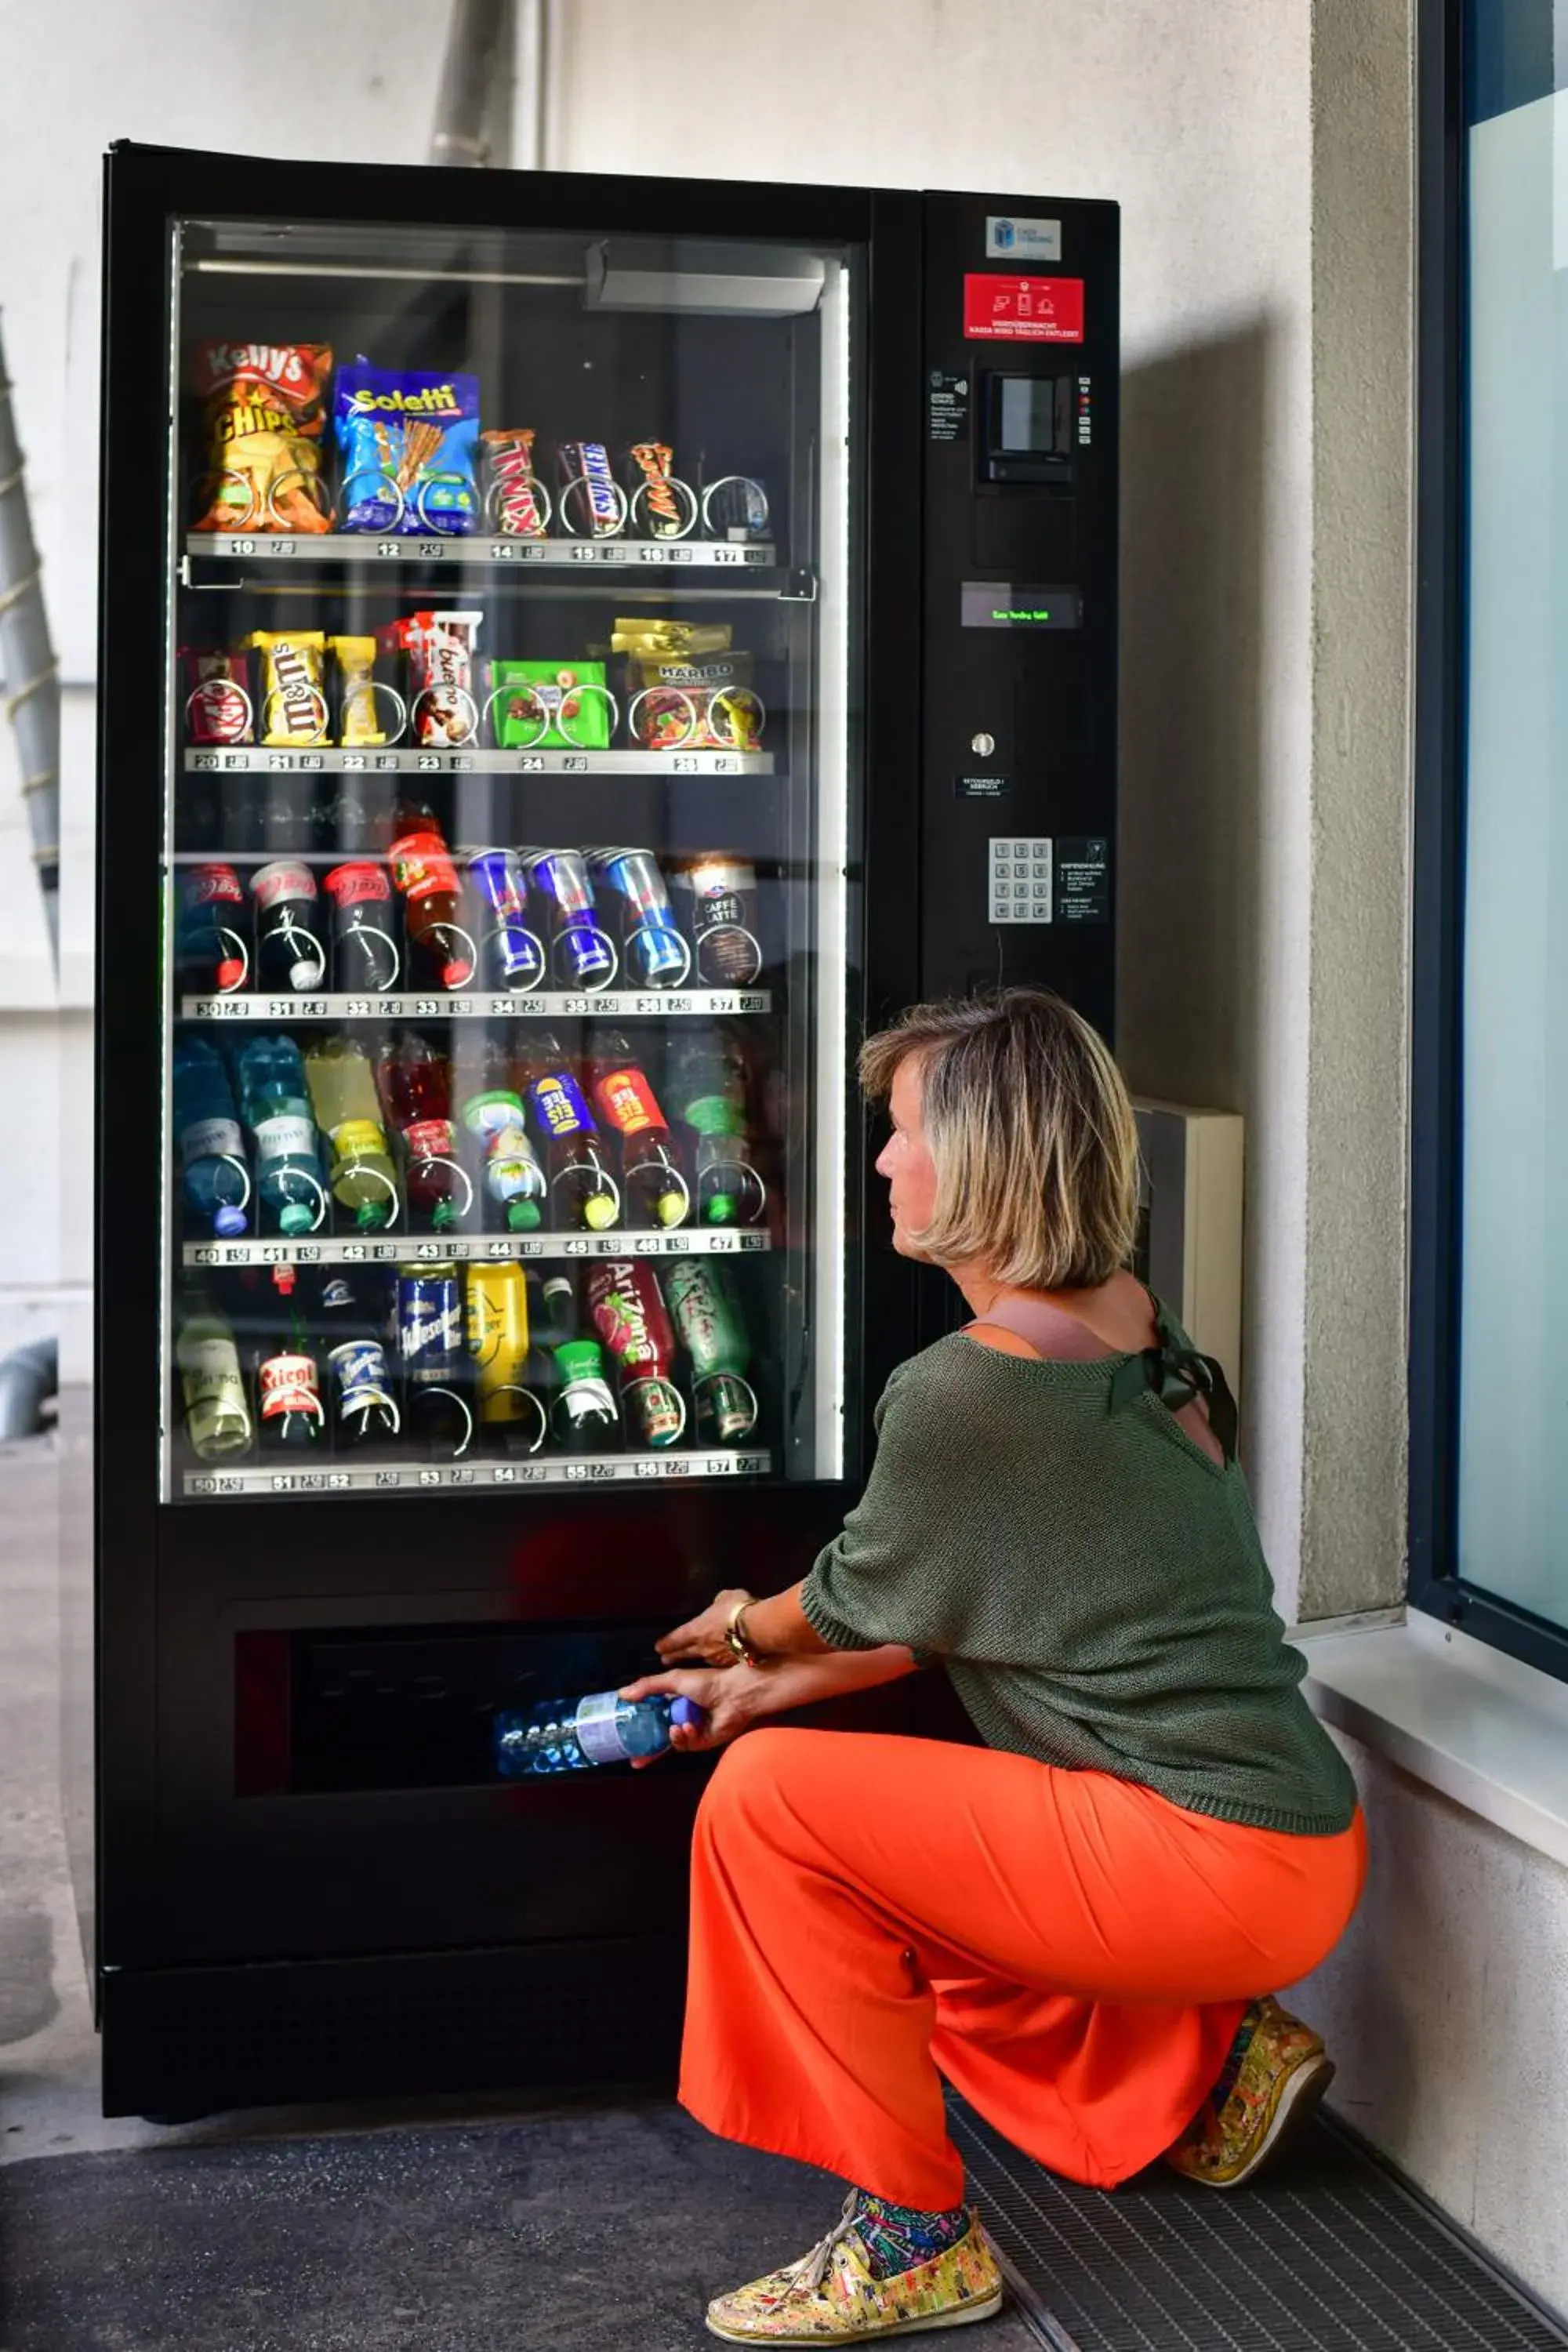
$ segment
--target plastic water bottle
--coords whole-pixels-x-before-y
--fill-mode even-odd
[[[495,1751],[498,1769],[502,1777],[516,1778],[567,1772],[654,1757],[668,1747],[670,1725],[693,1726],[703,1722],[703,1710],[687,1697],[655,1696],[629,1703],[613,1690],[576,1699],[562,1698],[541,1703],[526,1712],[500,1714],[495,1720]]]
[[[329,1205],[321,1146],[299,1047],[285,1034],[268,1034],[247,1038],[237,1056],[236,1068],[241,1115],[253,1144],[258,1194],[281,1234],[293,1238],[320,1231],[325,1222]]]
[[[174,1129],[183,1167],[183,1191],[186,1207],[205,1230],[227,1239],[246,1232],[252,1183],[228,1076],[221,1056],[204,1038],[187,1034],[176,1045],[174,1060]]]

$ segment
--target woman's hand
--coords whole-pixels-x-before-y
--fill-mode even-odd
[[[721,1591],[705,1611],[655,1643],[660,1658],[668,1666],[680,1660],[700,1658],[713,1668],[731,1669],[738,1663],[727,1639],[728,1622],[737,1605],[752,1598],[743,1589],[738,1588]]]
[[[697,1753],[724,1746],[753,1721],[756,1711],[752,1704],[762,1677],[724,1673],[716,1668],[679,1670],[645,1677],[625,1687],[619,1696],[627,1702],[658,1696],[685,1696],[702,1709],[705,1719],[701,1725],[670,1725],[669,1746],[679,1753]],[[660,1760],[657,1756],[633,1760],[634,1770]]]

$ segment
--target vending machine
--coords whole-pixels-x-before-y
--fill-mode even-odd
[[[1119,215],[1101,201],[262,163],[120,145],[108,157],[102,476],[96,1352],[96,1850],[84,1865],[109,2111],[172,2115],[282,2098],[646,2077],[674,2051],[683,1968],[686,1844],[706,1765],[498,1773],[497,1720],[647,1671],[654,1640],[729,1582],[775,1591],[800,1577],[859,1491],[879,1387],[921,1335],[911,1272],[893,1255],[854,1066],[859,1038],[913,998],[1048,982],[1109,1029],[1113,980]]]

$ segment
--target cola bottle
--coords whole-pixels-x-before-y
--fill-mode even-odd
[[[323,885],[332,904],[332,987],[341,994],[382,993],[396,987],[401,968],[395,905],[390,877],[383,866],[366,861],[349,861],[328,872]]]
[[[257,906],[257,952],[259,984],[263,988],[312,994],[325,987],[326,960],[321,913],[315,879],[309,866],[297,859],[284,859],[259,867],[250,877],[250,888]]]

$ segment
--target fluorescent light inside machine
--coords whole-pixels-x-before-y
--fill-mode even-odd
[[[847,1119],[849,934],[849,464],[850,281],[847,266],[837,260],[826,268],[822,293],[822,382],[820,572],[819,834],[816,872],[818,963],[816,1114],[815,1311],[817,1476],[832,1481],[844,1475],[847,1329]]]
[[[822,257],[781,247],[644,238],[616,238],[591,247],[587,257],[584,298],[587,308],[722,315],[742,313],[761,318],[810,315],[823,300],[827,266]]]

